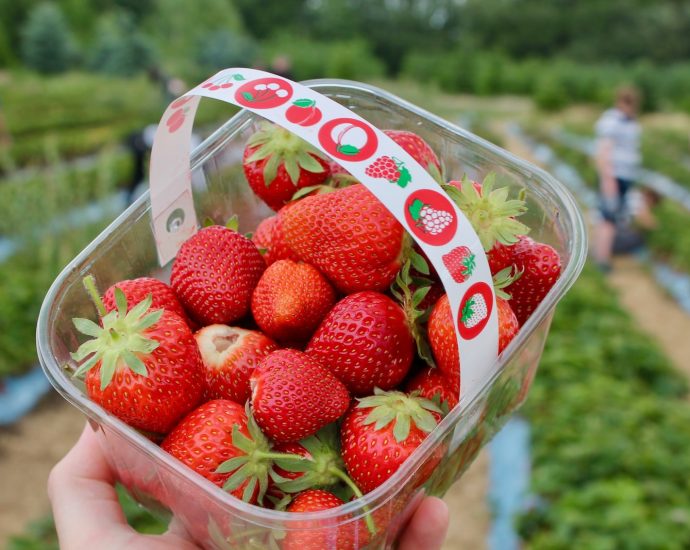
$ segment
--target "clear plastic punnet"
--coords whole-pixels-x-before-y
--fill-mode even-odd
[[[443,162],[446,179],[459,179],[465,174],[477,182],[493,171],[498,182],[516,192],[525,188],[528,211],[521,219],[531,228],[531,236],[556,248],[563,265],[559,279],[507,348],[494,360],[474,367],[473,392],[462,392],[459,403],[392,477],[364,497],[330,510],[297,514],[255,506],[236,499],[162,450],[159,446],[88,399],[82,383],[71,376],[75,365],[70,355],[83,340],[71,320],[76,317],[94,317],[94,308],[83,288],[82,279],[91,273],[103,289],[118,281],[147,275],[169,282],[171,261],[161,267],[160,243],[154,236],[149,192],[132,205],[70,263],[57,278],[45,298],[38,321],[37,342],[39,358],[47,376],[59,393],[87,416],[117,476],[141,504],[164,517],[174,513],[203,549],[283,548],[289,534],[297,532],[325,542],[327,548],[393,548],[403,526],[424,494],[442,496],[467,468],[482,447],[524,401],[535,375],[556,305],[575,281],[584,264],[587,248],[585,226],[578,207],[567,189],[549,174],[482,139],[383,90],[357,82],[325,79],[303,83],[309,88],[337,102],[379,129],[410,129],[426,140]],[[261,220],[274,213],[250,190],[242,171],[242,156],[245,145],[263,117],[244,109],[220,127],[191,153],[191,199],[196,219],[226,220],[237,214],[241,232],[253,231]],[[374,534],[366,526],[365,516],[374,521]]]

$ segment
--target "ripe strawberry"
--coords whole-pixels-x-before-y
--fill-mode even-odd
[[[257,423],[270,438],[277,442],[285,442],[296,441],[312,435],[344,414],[349,405],[350,398],[346,387],[332,374],[303,352],[290,349],[282,349],[274,352],[264,359],[255,370],[250,379],[252,390],[252,406]]]
[[[370,492],[386,481],[402,464],[436,426],[442,417],[441,409],[430,400],[416,396],[410,396],[398,391],[385,392],[377,389],[375,395],[363,398],[349,410],[342,423],[341,432],[342,456],[349,474],[364,493]],[[425,465],[429,475],[437,463],[433,460]]]
[[[299,260],[297,256],[289,247],[285,241],[283,226],[284,214],[294,203],[288,203],[282,208],[275,215],[265,219],[258,225],[257,229],[252,238],[253,241],[259,249],[264,249],[263,255],[267,265],[270,265],[275,262],[282,259]]]
[[[453,393],[458,396],[460,392],[460,359],[458,351],[457,339],[448,297],[445,293],[436,303],[430,315],[428,323],[428,339],[437,367],[447,380]]]
[[[307,197],[299,201],[286,212],[283,226],[286,242],[300,259],[315,266],[342,292],[351,293],[366,290],[384,291],[390,285],[400,267],[404,232],[402,227],[383,205],[360,183],[328,193]]]
[[[268,206],[277,211],[290,200],[298,189],[317,185],[325,181],[329,175],[328,163],[322,157],[320,152],[291,132],[276,125],[265,122],[249,140],[244,152],[243,161],[244,173],[251,188]]]
[[[189,320],[185,311],[174,292],[168,285],[157,279],[149,277],[141,277],[131,280],[124,280],[117,283],[108,288],[103,296],[103,301],[107,311],[112,311],[117,309],[114,292],[115,288],[119,288],[124,292],[128,305],[130,309],[137,304],[146,298],[149,293],[152,297],[152,302],[151,307],[154,309],[164,309],[172,311],[178,315],[189,324]]]
[[[505,187],[494,190],[495,174],[491,173],[486,177],[481,185],[466,178],[461,181],[452,181],[443,187],[469,220],[479,237],[483,247],[487,253],[492,275],[512,265],[510,258],[510,246],[517,242],[520,235],[524,235],[529,231],[528,227],[515,219],[527,211],[526,202],[520,198],[516,199],[508,199],[509,188]]]
[[[206,399],[228,399],[243,405],[250,397],[251,392],[249,379],[254,369],[262,359],[278,348],[275,342],[260,332],[225,325],[215,324],[203,328],[194,335],[200,352],[205,372],[206,388]]]
[[[203,404],[184,418],[166,438],[161,445],[161,448],[207,479],[236,497],[250,503],[262,503],[268,486],[269,476],[273,473],[274,461],[279,459],[302,461],[304,457],[273,452],[270,442],[262,433],[251,416],[247,414],[245,407],[229,400],[217,399]]]
[[[305,521],[299,525],[302,529],[291,530],[287,531],[281,546],[283,550],[323,550],[327,548],[337,550],[354,550],[361,546],[355,543],[353,523],[346,523],[339,527],[330,526],[313,522]],[[287,508],[287,511],[293,513],[314,512],[331,509],[343,505],[344,501],[328,491],[320,489],[310,489],[299,494]]]
[[[350,295],[339,301],[326,316],[307,346],[306,353],[325,367],[342,381],[353,394],[358,396],[370,394],[375,388],[392,389],[402,381],[409,370],[414,354],[414,343],[405,314],[401,307],[390,298],[380,293],[367,291]]]
[[[255,320],[263,332],[283,344],[299,344],[307,341],[336,301],[335,292],[327,280],[317,269],[306,263],[289,260],[279,260],[267,268],[258,283],[252,296],[251,310]]]
[[[442,168],[440,160],[425,140],[416,134],[412,132],[404,130],[384,130],[385,134],[392,139],[408,153],[438,181],[442,183]]]
[[[561,272],[561,261],[557,252],[549,245],[537,242],[523,235],[513,248],[513,260],[517,269],[522,271],[522,275],[505,289],[511,296],[511,305],[520,324],[522,326],[540,303],[557,280]]]
[[[468,279],[472,274],[475,268],[476,264],[475,256],[467,246],[460,246],[453,249],[442,257],[443,263],[455,281],[461,283]]]
[[[240,319],[248,312],[252,293],[266,266],[261,254],[253,243],[243,235],[225,227],[216,225],[202,228],[182,245],[173,263],[171,277],[171,286],[186,309],[196,321],[203,325],[218,323],[228,324]]]
[[[107,313],[98,293],[93,278],[89,277],[85,281],[85,285],[100,314],[102,327],[88,319],[74,318],[74,324],[79,331],[94,338],[82,344],[72,358],[81,363],[74,376],[84,375],[87,394],[95,402],[134,428],[157,433],[167,433],[179,419],[198,404],[203,392],[203,372],[200,355],[190,329],[178,315],[168,310],[151,310],[152,299],[150,295],[129,311],[124,293],[118,287],[113,291],[118,309]]]
[[[426,367],[409,380],[406,385],[406,391],[410,393],[415,391],[419,392],[420,396],[439,403],[439,407],[448,411],[452,409],[457,405],[459,397],[459,393],[454,391],[444,375],[440,372],[440,368]]]

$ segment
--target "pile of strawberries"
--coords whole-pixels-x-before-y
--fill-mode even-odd
[[[275,125],[264,124],[246,146],[243,169],[251,189],[277,213],[262,221],[250,237],[229,226],[213,225],[202,228],[181,247],[172,267],[170,285],[145,277],[117,282],[101,298],[91,277],[84,282],[99,312],[99,320],[74,319],[75,326],[90,338],[72,355],[91,399],[153,440],[172,456],[236,497],[253,504],[296,512],[328,509],[369,492],[385,482],[458,402],[461,379],[461,358],[448,299],[436,274],[399,222],[361,183],[300,139]],[[443,186],[473,224],[488,255],[497,290],[500,332],[499,353],[506,347],[557,279],[562,265],[555,249],[526,237],[529,228],[516,219],[527,209],[521,198],[509,199],[507,189],[495,188],[492,176],[483,182],[451,181]],[[441,163],[426,142],[412,132],[392,131],[387,133],[433,174],[441,175]],[[462,246],[443,259],[452,276],[460,282],[474,270],[475,258]],[[385,179],[400,179],[398,166],[375,167]],[[433,463],[422,473],[421,484],[434,468]]]

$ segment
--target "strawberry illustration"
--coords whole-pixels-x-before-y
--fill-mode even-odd
[[[268,267],[259,281],[252,296],[251,310],[255,320],[263,332],[279,342],[286,344],[297,344],[306,342],[336,301],[335,291],[326,279],[317,269],[306,263],[289,260],[279,260]]]
[[[262,359],[278,348],[275,342],[260,332],[218,324],[204,327],[194,334],[200,353],[205,372],[206,388],[206,399],[228,399],[243,405],[250,398],[251,392],[249,379],[254,369]]]
[[[196,321],[203,325],[218,323],[228,324],[244,316],[249,310],[252,293],[266,266],[264,259],[254,244],[242,234],[225,227],[216,225],[203,228],[182,245],[173,263],[171,275],[171,286],[185,308]]]
[[[348,408],[350,399],[346,387],[330,372],[304,353],[293,349],[283,349],[272,353],[262,361],[252,374],[250,381],[252,389],[252,406],[257,423],[270,438],[277,442],[285,442],[296,441],[312,435],[325,426],[341,417]]]
[[[425,367],[407,382],[405,388],[408,393],[417,392],[420,396],[438,403],[442,410],[448,411],[452,409],[457,405],[459,397],[459,392],[454,391],[451,385],[438,368],[429,367]]]
[[[302,456],[274,452],[270,442],[262,433],[245,407],[229,400],[218,399],[206,402],[186,416],[165,439],[161,444],[161,448],[204,477],[238,498],[250,503],[262,503],[269,483],[269,477],[273,472],[275,460],[279,459],[299,461],[305,460]]]
[[[367,167],[365,171],[366,175],[375,178],[382,178],[403,188],[411,181],[411,176],[408,170],[402,162],[394,158],[387,156],[381,156],[375,160],[372,164]]]
[[[421,228],[426,233],[432,235],[438,235],[443,232],[446,228],[452,224],[454,218],[452,213],[444,210],[438,210],[416,198],[409,207],[409,211],[412,218],[415,222],[417,226]]]
[[[453,249],[442,257],[443,262],[454,280],[459,283],[466,281],[472,274],[476,265],[476,260],[474,255],[467,246],[461,246]]]
[[[384,133],[394,141],[401,147],[432,175],[437,182],[443,183],[441,163],[437,156],[426,141],[418,135],[412,132],[404,130],[384,130]]]
[[[517,269],[522,271],[522,276],[508,286],[506,290],[511,296],[511,304],[519,322],[522,326],[540,303],[557,280],[561,272],[561,261],[557,252],[549,245],[537,242],[528,237],[522,236],[513,247],[512,259]]]
[[[342,422],[341,435],[342,456],[347,470],[351,477],[364,493],[370,492],[386,481],[402,464],[436,426],[442,417],[441,409],[430,400],[396,391],[384,392],[376,388],[374,395],[359,399],[357,404],[350,408]],[[437,451],[423,467],[423,471],[420,477],[420,485],[431,474],[441,458],[442,452]]]
[[[461,306],[461,310],[459,322],[467,328],[469,329],[474,328],[486,319],[490,312],[486,297],[481,293],[477,292],[466,299]]]
[[[119,281],[107,289],[103,296],[103,301],[107,311],[112,311],[117,309],[114,292],[115,288],[119,288],[124,293],[129,309],[143,300],[150,294],[152,298],[151,308],[156,309],[164,309],[172,311],[178,315],[189,324],[189,320],[185,311],[174,292],[168,285],[157,279],[149,277],[140,277],[135,279]]]
[[[331,192],[307,197],[294,204],[285,214],[283,224],[286,245],[302,260],[314,266],[325,275],[338,290],[345,293],[351,293],[366,290],[382,291],[388,288],[400,268],[404,233],[402,227],[395,218],[363,185],[357,184]]]
[[[405,314],[401,307],[390,298],[377,292],[366,291],[347,296],[338,302],[326,316],[312,337],[306,349],[306,353],[325,367],[342,381],[355,396],[368,395],[377,387],[383,389],[393,389],[403,380],[409,370],[413,358],[414,343]]]
[[[163,434],[171,430],[178,420],[198,404],[203,392],[203,373],[200,356],[191,332],[185,321],[170,310],[151,310],[152,299],[151,295],[129,310],[124,293],[117,287],[114,292],[117,309],[108,313],[97,291],[93,277],[87,277],[84,283],[101,316],[100,325],[90,320],[75,317],[74,322],[77,330],[93,338],[82,344],[71,357],[80,364],[73,376],[78,377],[84,375],[87,394],[95,402],[128,424],[138,429]]]
[[[261,250],[267,265],[270,265],[278,260],[284,259],[295,260],[299,259],[296,255],[289,247],[285,240],[283,225],[285,212],[295,203],[288,203],[279,210],[276,215],[268,217],[260,222],[252,238],[257,247]]]
[[[246,178],[254,193],[274,210],[278,210],[291,199],[298,189],[317,185],[325,181],[329,175],[328,163],[319,151],[291,132],[271,123],[265,122],[260,125],[260,129],[249,140],[245,149],[243,159],[243,167]]]
[[[305,127],[311,126],[318,123],[322,117],[322,112],[316,105],[315,101],[311,99],[299,99],[292,102],[292,103],[285,112],[285,116],[288,121]]]

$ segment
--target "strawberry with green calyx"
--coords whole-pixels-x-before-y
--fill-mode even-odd
[[[270,123],[265,122],[260,125],[260,130],[251,136],[244,151],[243,162],[244,173],[251,188],[268,206],[277,211],[286,203],[291,200],[296,190],[305,187],[317,185],[325,181],[330,174],[328,164],[319,151],[292,132]]]
[[[169,310],[151,310],[152,298],[151,294],[129,310],[124,292],[116,287],[113,293],[117,309],[108,313],[97,291],[94,278],[89,276],[84,279],[84,284],[101,317],[100,325],[88,319],[77,318],[73,320],[76,329],[92,338],[81,345],[71,357],[80,364],[74,374],[75,378],[85,375],[86,392],[92,400],[134,428],[153,433],[167,433],[179,419],[195,407],[201,399],[204,387],[201,359],[191,331],[183,319]]]
[[[420,164],[438,183],[444,183],[442,163],[426,141],[418,135],[412,132],[405,130],[384,130],[385,134],[392,139]]]
[[[351,477],[364,493],[370,492],[385,482],[404,462],[438,424],[442,416],[442,410],[432,401],[413,394],[409,395],[398,391],[385,392],[377,388],[372,396],[359,399],[357,405],[353,406],[343,420],[341,430],[342,455],[347,470]],[[436,456],[425,464],[424,470],[420,476],[422,484],[436,466],[442,456]]]
[[[451,410],[457,405],[459,397],[458,392],[454,391],[444,375],[440,371],[440,369],[429,366],[419,372],[407,382],[405,388],[408,393],[417,392],[420,396],[431,400],[437,404],[443,412],[447,414]]]
[[[452,277],[456,282],[461,283],[465,282],[473,273],[476,267],[476,257],[467,246],[460,246],[453,249],[442,257],[442,261]]]
[[[277,442],[297,441],[314,434],[322,428],[338,419],[345,413],[350,403],[349,392],[343,383],[331,372],[305,353],[292,349],[281,349],[272,353],[264,359],[254,371],[250,379],[252,390],[251,402],[254,415],[259,426],[270,438]]]
[[[513,247],[512,258],[517,268],[522,271],[521,277],[509,285],[505,290],[511,294],[511,305],[520,324],[522,326],[541,302],[560,276],[562,266],[560,257],[557,251],[549,245],[535,241],[528,237],[523,236]]]
[[[269,477],[274,467],[275,460],[294,461],[306,460],[301,456],[275,452],[270,442],[262,433],[247,408],[232,401],[219,399],[210,401],[202,405],[185,417],[166,438],[160,446],[164,450],[218,486],[245,502],[262,504],[269,484]]]
[[[404,232],[402,226],[381,202],[361,183],[327,193],[307,197],[297,202],[286,212],[283,225],[286,243],[301,260],[311,264],[324,274],[339,291],[349,294],[366,290],[385,291],[392,282],[402,263]]]
[[[453,181],[443,187],[451,198],[465,215],[478,235],[485,251],[489,253],[497,244],[509,245],[517,243],[519,236],[529,233],[529,228],[514,218],[526,212],[527,208],[525,201],[521,198],[509,199],[509,188],[505,187],[494,189],[495,174],[491,173],[484,180],[481,186],[476,185],[465,176],[461,182]]]
[[[139,277],[131,280],[123,280],[116,283],[107,289],[103,296],[103,302],[107,311],[112,311],[117,309],[114,292],[115,288],[122,290],[126,298],[127,304],[130,309],[142,301],[150,294],[152,298],[151,308],[156,309],[167,309],[177,314],[189,324],[190,322],[185,311],[174,292],[167,284],[157,279],[149,277]]]
[[[347,296],[338,302],[326,316],[312,337],[306,349],[307,354],[341,380],[354,396],[365,396],[371,394],[375,387],[392,390],[403,380],[409,371],[414,355],[414,343],[404,311],[393,299],[381,293],[366,291]]]
[[[229,399],[243,405],[251,396],[250,376],[261,360],[279,347],[275,342],[261,332],[218,324],[214,324],[202,328],[194,334],[203,362],[206,384],[205,399]]]
[[[229,324],[241,318],[249,311],[252,293],[266,267],[266,263],[254,243],[236,231],[219,225],[201,228],[195,235],[183,243],[173,263],[171,274],[171,285],[179,299],[191,317],[202,325],[217,324]]]

